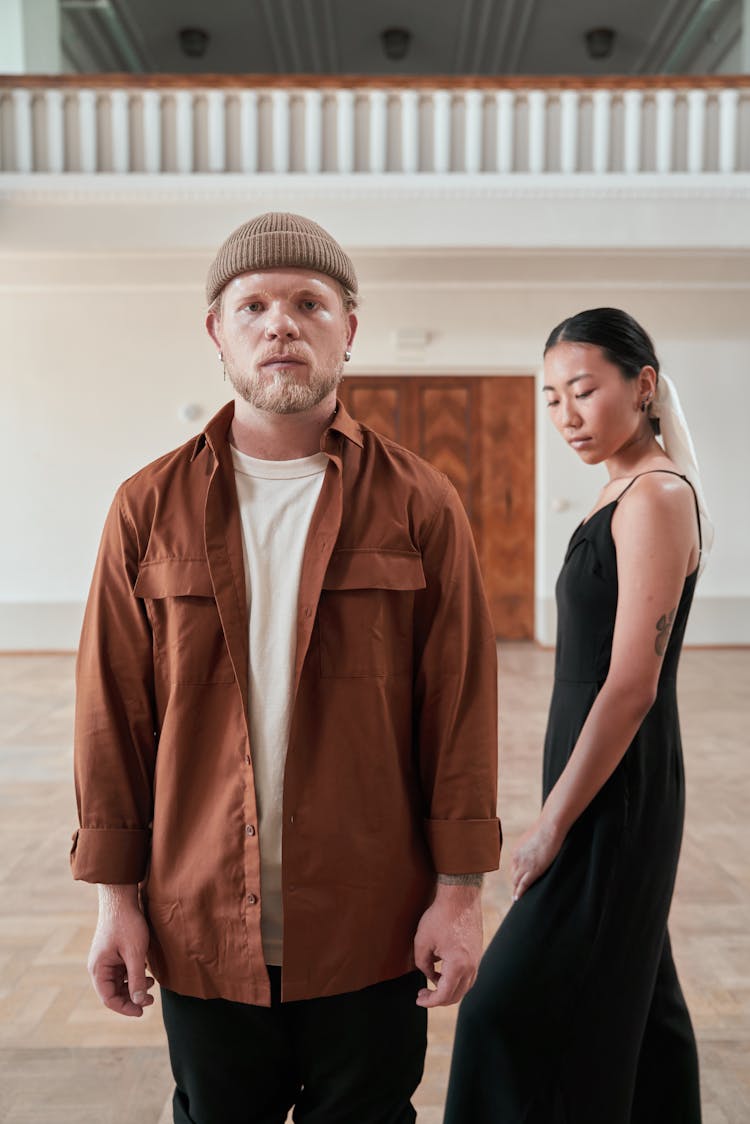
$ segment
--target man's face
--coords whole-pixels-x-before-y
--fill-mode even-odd
[[[210,335],[223,354],[225,368],[235,390],[246,402],[260,410],[283,414],[299,412],[312,408],[334,391],[342,377],[345,350],[349,347],[356,331],[356,317],[344,310],[341,289],[335,279],[307,270],[282,268],[241,274],[230,281],[223,291],[220,315],[209,311],[206,323]]]

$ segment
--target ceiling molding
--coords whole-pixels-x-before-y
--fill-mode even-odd
[[[667,0],[660,16],[653,26],[651,33],[647,39],[641,54],[632,67],[631,72],[635,74],[646,73],[652,55],[658,50],[664,32],[673,20],[677,10],[686,0]]]
[[[274,57],[275,66],[277,71],[282,73],[290,71],[286,61],[282,39],[276,24],[275,15],[277,6],[273,0],[259,0]]]
[[[468,54],[471,42],[471,30],[473,25],[475,5],[479,0],[465,0],[462,8],[454,67],[454,72],[458,74],[468,73]]]
[[[512,45],[506,73],[513,74],[516,70],[522,52],[524,48],[536,7],[536,0],[525,0],[517,26],[517,32]]]
[[[500,20],[496,36],[496,41],[490,62],[490,72],[494,74],[503,73],[502,64],[506,54],[506,49],[515,13],[516,0],[504,0],[500,16]]]

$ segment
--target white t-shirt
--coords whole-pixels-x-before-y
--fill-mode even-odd
[[[282,811],[284,769],[292,712],[293,675],[296,652],[297,604],[303,554],[312,515],[321,489],[328,458],[322,453],[296,460],[272,461],[253,458],[231,447],[243,535],[249,627],[249,725],[259,822],[258,826],[261,867],[261,930],[266,963],[278,965],[282,962],[283,913],[281,891]]]

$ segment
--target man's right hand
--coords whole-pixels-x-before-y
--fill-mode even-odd
[[[99,917],[88,959],[88,968],[95,990],[105,1006],[119,1014],[132,1017],[140,1017],[145,1007],[154,1003],[154,997],[148,993],[155,980],[146,974],[146,958],[149,942],[149,935],[147,923],[138,903],[137,887],[128,885],[99,885]]]

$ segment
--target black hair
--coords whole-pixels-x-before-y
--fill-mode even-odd
[[[583,311],[561,322],[549,335],[544,348],[544,355],[561,341],[599,346],[607,360],[616,365],[626,379],[636,379],[644,366],[651,366],[659,375],[659,364],[651,338],[632,316],[620,309],[603,307]]]

